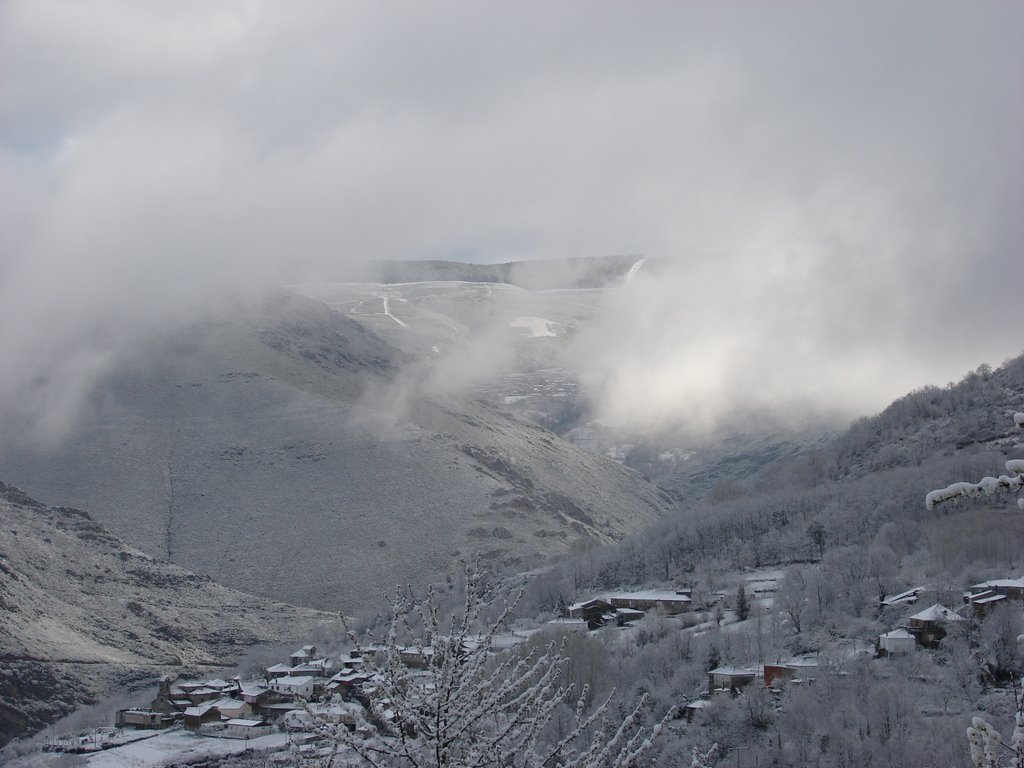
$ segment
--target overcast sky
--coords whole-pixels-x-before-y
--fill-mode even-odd
[[[348,259],[447,258],[482,261],[634,253],[674,260],[674,277],[618,294],[599,341],[580,341],[594,386],[627,416],[657,420],[686,399],[690,409],[711,398],[811,398],[869,412],[914,385],[945,382],[984,362],[996,364],[1021,351],[1024,200],[1024,5],[1019,2],[825,3],[545,3],[9,2],[0,3],[0,411],[26,410],[29,391],[44,410],[64,414],[131,333],[229,288],[335,278]]]

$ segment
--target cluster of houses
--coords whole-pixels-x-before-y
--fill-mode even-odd
[[[972,585],[963,594],[963,606],[957,611],[937,603],[908,617],[899,627],[878,637],[878,650],[880,655],[911,653],[919,647],[936,648],[947,633],[950,625],[965,621],[968,615],[983,619],[994,607],[1010,601],[1024,602],[1024,579],[999,579]],[[917,587],[881,600],[883,607],[913,605],[930,590],[924,587]]]
[[[972,585],[963,594],[963,607],[955,610],[936,603],[907,617],[896,629],[879,636],[877,646],[878,656],[894,655],[914,652],[918,647],[936,648],[953,624],[967,621],[968,614],[981,619],[995,606],[1009,601],[1024,602],[1024,579],[999,579]],[[818,660],[805,658],[754,666],[722,666],[709,671],[707,686],[698,699],[690,702],[683,710],[686,719],[692,721],[696,715],[718,697],[736,695],[746,687],[756,683],[762,684],[772,691],[779,691],[780,683],[805,684],[814,681],[818,665]],[[899,594],[886,597],[880,602],[883,608],[915,605],[921,599],[934,591],[924,587],[916,587]]]
[[[315,646],[308,645],[291,654],[287,662],[265,668],[263,679],[244,681],[237,677],[230,680],[172,680],[166,677],[160,680],[157,694],[148,708],[135,708],[117,711],[115,726],[157,729],[180,724],[189,730],[222,737],[253,738],[272,732],[276,726],[293,730],[310,730],[311,722],[310,707],[324,709],[313,713],[333,722],[346,722],[354,727],[361,704],[344,699],[358,698],[370,676],[361,671],[364,660],[357,651],[352,651],[335,658],[317,655]],[[332,704],[306,704],[320,698],[333,698]],[[410,652],[410,659],[416,658],[416,653]]]
[[[244,681],[237,677],[230,680],[175,680],[165,677],[160,681],[157,694],[148,708],[123,709],[116,713],[115,726],[125,728],[158,729],[181,725],[186,729],[205,735],[227,738],[254,738],[279,730],[291,732],[299,743],[313,739],[317,723],[343,724],[355,731],[374,718],[370,699],[379,694],[373,673],[366,669],[366,662],[384,649],[376,645],[348,651],[336,657],[318,655],[315,646],[307,645],[290,655],[287,662],[266,667],[262,678]],[[434,649],[428,646],[407,646],[399,649],[400,662],[413,669],[423,669],[429,665]]]
[[[575,603],[567,608],[568,617],[557,619],[549,624],[568,626],[575,625],[592,630],[608,625],[624,626],[643,617],[648,611],[656,611],[665,615],[675,615],[690,611],[692,607],[692,593],[690,589],[652,589],[642,591],[614,593]]]
[[[692,722],[699,712],[709,706],[715,699],[736,695],[745,688],[755,683],[764,685],[770,690],[778,692],[783,684],[800,685],[814,682],[819,664],[816,658],[796,658],[785,661],[780,661],[753,666],[721,666],[709,671],[707,687],[700,692],[700,697],[686,705],[683,710],[683,714],[687,720]]]

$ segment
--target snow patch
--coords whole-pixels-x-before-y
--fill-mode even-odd
[[[559,324],[541,317],[528,316],[524,317],[520,316],[515,318],[509,323],[509,327],[525,329],[529,334],[531,338],[544,337],[555,337],[557,335],[554,329]]]

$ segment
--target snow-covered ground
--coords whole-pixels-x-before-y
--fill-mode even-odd
[[[221,756],[240,753],[248,749],[274,751],[286,749],[288,745],[288,734],[278,733],[248,740],[205,737],[183,730],[175,730],[162,733],[155,737],[90,755],[86,764],[92,768],[160,768],[206,756]]]
[[[390,300],[387,295],[382,296],[383,308],[383,314],[389,317],[402,327],[408,327],[407,323],[404,322],[393,314],[390,309]],[[404,301],[404,298],[399,300]]]
[[[554,337],[558,334],[552,329],[559,324],[545,318],[530,316],[515,317],[509,324],[510,328],[521,328],[526,330],[532,338],[545,337]]]
[[[629,269],[626,274],[625,282],[630,282],[634,278],[641,268],[646,260],[645,258],[641,258],[633,264]]]

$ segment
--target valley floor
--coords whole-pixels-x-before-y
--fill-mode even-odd
[[[289,745],[289,735],[282,732],[246,740],[202,736],[182,729],[167,731],[153,731],[154,736],[87,756],[81,765],[91,768],[166,768],[191,762],[207,757],[212,758],[240,754],[250,751],[260,751],[273,752],[286,750]],[[67,759],[67,755],[54,755],[34,754],[9,762],[6,768],[43,768],[50,764],[57,765],[58,761]]]

